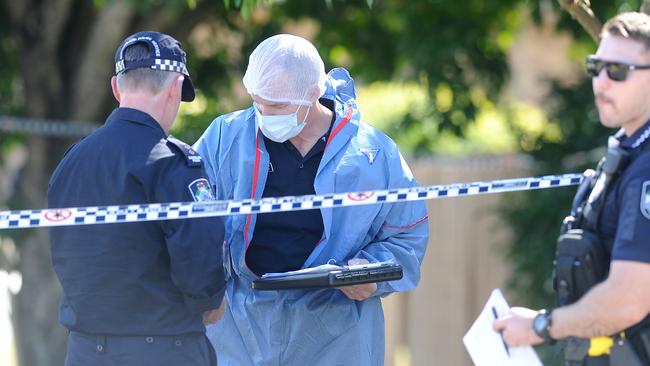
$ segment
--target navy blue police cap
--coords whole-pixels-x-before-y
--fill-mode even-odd
[[[186,54],[182,49],[180,43],[172,37],[162,33],[151,31],[145,31],[136,33],[126,38],[116,50],[115,59],[115,65],[116,75],[131,69],[142,68],[148,68],[165,71],[172,71],[180,73],[184,75],[181,100],[186,102],[195,100],[195,90],[186,67]],[[149,50],[149,57],[141,60],[131,61],[124,60],[124,49],[136,43],[141,43],[146,45]]]

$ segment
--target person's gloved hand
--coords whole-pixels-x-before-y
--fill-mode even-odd
[[[366,299],[370,297],[377,289],[377,283],[365,283],[367,284],[362,284],[339,287],[339,288],[348,298],[352,300],[361,301]],[[354,258],[348,261],[348,265],[368,264],[370,262],[366,259]]]

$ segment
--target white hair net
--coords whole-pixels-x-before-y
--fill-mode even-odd
[[[276,103],[290,103],[300,105],[309,105],[315,101],[314,95],[307,96],[310,88],[317,87],[318,97],[322,96],[325,91],[325,84],[326,76],[323,62],[316,48],[307,40],[297,36],[286,34],[279,34],[265,40],[257,46],[250,56],[248,66],[243,79],[243,83],[248,93]]]

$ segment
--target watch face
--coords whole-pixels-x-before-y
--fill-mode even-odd
[[[534,330],[539,334],[543,332],[544,332],[547,327],[548,323],[546,316],[544,314],[540,314],[534,318],[533,325]]]
[[[533,319],[533,329],[538,336],[545,339],[548,337],[549,318],[547,312],[541,312]]]
[[[547,343],[553,344],[555,341],[550,334],[550,329],[552,321],[551,318],[551,313],[543,310],[538,313],[538,314],[533,321],[533,329],[535,333]]]

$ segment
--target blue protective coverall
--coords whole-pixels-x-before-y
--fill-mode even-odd
[[[261,292],[251,289],[251,283],[257,277],[245,264],[246,251],[255,227],[256,215],[239,215],[226,217],[226,250],[225,257],[228,278],[226,294],[229,304],[223,319],[214,326],[208,327],[208,335],[216,350],[220,365],[384,365],[384,320],[380,298],[396,291],[407,291],[416,287],[428,237],[428,218],[423,201],[393,204],[379,204],[340,208],[321,208],[324,227],[323,236],[304,264],[303,268],[324,264],[332,260],[342,264],[353,258],[362,258],[372,262],[391,260],[403,266],[404,276],[402,280],[379,283],[377,291],[366,301],[349,300],[339,289],[267,291]],[[393,141],[375,128],[362,122],[355,100],[354,82],[346,70],[338,68],[328,74],[327,89],[323,97],[334,101],[336,118],[313,185],[317,194],[409,187],[418,185]],[[258,198],[262,196],[269,167],[269,157],[252,107],[216,118],[194,146],[205,160],[207,172],[219,200]]]

